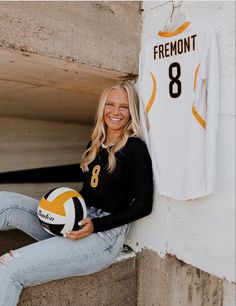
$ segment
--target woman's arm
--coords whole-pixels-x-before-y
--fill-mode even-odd
[[[101,218],[96,218],[92,219],[93,224],[94,228],[94,232],[104,231],[113,228],[129,223],[146,216],[151,213],[152,209],[153,195],[153,178],[152,165],[150,157],[145,143],[140,140],[133,143],[129,146],[129,155],[127,167],[129,167],[129,176],[130,188],[132,188],[133,193],[134,197],[133,200],[127,208],[123,210]]]

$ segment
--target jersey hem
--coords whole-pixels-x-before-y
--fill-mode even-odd
[[[158,193],[162,196],[164,196],[172,199],[185,201],[189,201],[198,199],[204,197],[209,196],[213,194],[213,190],[209,191],[199,194],[191,195],[187,196],[183,196],[175,195],[160,191],[161,190],[157,190]]]

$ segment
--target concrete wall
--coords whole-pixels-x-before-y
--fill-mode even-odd
[[[122,305],[133,306],[137,305],[136,300],[136,280],[135,257],[131,257],[127,259],[121,259],[102,271],[87,276],[73,277],[56,281],[52,281],[41,285],[34,286],[24,289],[21,294],[18,306],[38,306],[62,306],[66,305],[77,306],[99,306],[104,305],[111,306],[120,306]]]
[[[64,59],[60,59],[53,57],[23,51],[0,47],[0,115],[5,116],[18,117],[30,119],[67,122],[71,123],[88,124],[93,124],[96,110],[100,95],[104,88],[113,84],[119,79],[127,77],[126,73],[114,71],[109,69],[99,68]]]
[[[187,1],[182,4],[188,20],[197,21],[203,21],[212,24],[216,31],[219,49],[221,94],[220,98],[219,131],[217,141],[217,176],[215,193],[211,196],[189,202],[173,200],[155,193],[154,207],[152,215],[138,222],[133,226],[129,236],[129,244],[136,250],[140,250],[145,247],[154,250],[162,257],[166,254],[170,254],[195,267],[229,281],[235,281],[235,177],[234,173],[235,165],[235,134],[234,130],[235,118],[234,104],[235,100],[234,70],[235,60],[235,2],[221,1]],[[171,2],[167,1],[144,2],[142,41],[142,45],[161,28],[163,27],[167,18],[171,12]]]
[[[0,166],[1,172],[18,170],[30,168],[36,168],[66,164],[71,164],[80,162],[82,154],[86,148],[91,132],[91,127],[87,125],[44,121],[15,118],[1,117],[0,124],[1,145],[0,156]]]
[[[189,306],[198,306],[202,305],[207,306],[216,306],[229,305],[233,306],[233,304],[223,304],[223,285],[222,281],[213,276],[176,259],[174,256],[168,256],[164,259],[159,257],[155,252],[146,250],[138,255],[137,263],[138,281],[138,306],[145,306],[157,305],[162,306],[174,306],[178,305]]]
[[[139,2],[133,1],[118,2],[68,1],[0,1],[0,116],[10,116],[53,121],[61,121],[93,124],[95,112],[100,94],[104,88],[123,78],[134,78],[137,74],[139,46],[140,42],[141,14],[139,8]]]
[[[5,1],[1,1],[0,6],[0,46],[32,52],[54,57],[76,61],[89,65],[125,72],[133,74],[137,73],[137,62],[139,50],[138,46],[140,39],[140,22],[139,1],[103,1],[99,2],[91,1],[23,1],[17,2]]]

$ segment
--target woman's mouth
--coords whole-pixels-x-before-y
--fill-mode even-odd
[[[109,117],[110,120],[115,123],[119,123],[122,119],[113,117]]]

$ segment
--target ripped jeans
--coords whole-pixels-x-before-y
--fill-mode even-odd
[[[37,242],[6,254],[0,257],[0,306],[13,306],[17,305],[21,291],[25,287],[49,281],[73,276],[86,275],[96,272],[110,265],[121,251],[129,226],[125,225],[106,231],[92,234],[80,240],[75,241],[60,237],[56,237],[52,236],[43,229],[40,224],[37,217],[37,213],[38,200],[19,194],[10,192],[0,191],[0,230],[4,230],[10,225],[23,231],[37,240]],[[91,208],[88,211],[88,218],[101,217],[108,214],[99,209]]]

